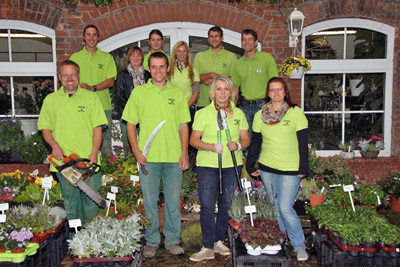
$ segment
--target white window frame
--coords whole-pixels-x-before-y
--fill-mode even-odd
[[[57,88],[56,55],[56,36],[54,30],[37,24],[23,21],[13,20],[0,20],[0,29],[11,29],[27,31],[40,34],[52,39],[52,55],[53,59],[52,62],[0,62],[0,76],[9,76],[10,78],[11,94],[14,95],[13,77],[20,77],[41,76],[46,77],[50,76],[54,77],[54,88]],[[14,102],[12,105],[12,110],[11,117],[19,117],[36,118],[40,115],[19,115],[15,114]],[[11,115],[6,115],[0,114],[0,117],[8,117]],[[9,42],[9,54],[11,59],[11,54],[10,50],[11,46]]]
[[[381,23],[370,20],[351,18],[353,19],[346,18],[325,21],[308,26],[304,28],[302,38],[302,44],[305,44],[305,37],[316,32],[337,28],[350,27],[362,28],[382,33],[387,35],[386,58],[382,59],[346,59],[310,60],[312,70],[307,74],[332,74],[355,73],[385,73],[384,102],[384,112],[372,112],[373,113],[384,113],[384,118],[383,127],[385,147],[378,156],[383,157],[387,157],[391,156],[391,137],[392,115],[392,101],[393,79],[394,36],[395,32],[394,27]],[[322,151],[317,151],[317,155],[322,156],[331,156],[339,154],[340,150],[332,150]],[[352,113],[343,111],[335,112],[331,112],[305,111],[305,114],[325,114],[329,113],[346,114]],[[303,76],[301,87],[302,98],[301,99],[301,104],[304,110],[304,78]],[[302,46],[302,55],[305,56],[305,45]],[[371,113],[370,111],[358,111],[353,113]],[[357,150],[355,156],[361,156]],[[342,136],[344,130],[342,125]]]

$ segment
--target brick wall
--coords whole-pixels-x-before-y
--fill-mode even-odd
[[[254,0],[245,4],[230,3],[226,0],[146,0],[118,0],[111,6],[97,8],[83,3],[67,5],[61,0],[2,0],[0,4],[0,19],[10,19],[23,20],[49,27],[55,30],[57,45],[56,49],[58,61],[66,59],[74,52],[83,48],[82,31],[85,25],[92,23],[99,27],[101,40],[132,28],[162,22],[180,21],[213,24],[238,32],[245,28],[253,28],[258,32],[263,51],[272,53],[278,64],[287,56],[292,54],[292,48],[287,47],[288,37],[288,30],[286,21],[289,11],[285,6],[271,8],[267,6],[258,6]],[[366,162],[362,159],[355,159],[354,168],[359,171],[365,170],[363,175],[367,178],[373,173],[384,175],[386,167],[400,169],[397,158],[400,154],[400,123],[399,92],[400,82],[398,70],[400,45],[399,31],[400,19],[400,4],[395,0],[351,0],[345,1],[323,0],[299,0],[300,9],[306,17],[305,26],[329,19],[342,18],[360,18],[374,20],[395,27],[396,31],[395,45],[393,95],[392,157],[380,159],[372,163]],[[289,85],[292,89],[293,100],[299,104],[301,98],[300,81],[288,80]],[[363,163],[376,165],[375,173],[368,171],[361,167]],[[379,168],[383,172],[376,172]],[[287,7],[292,8],[292,4]]]

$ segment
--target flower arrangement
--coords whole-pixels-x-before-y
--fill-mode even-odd
[[[280,65],[278,70],[282,73],[287,76],[292,76],[292,71],[301,67],[303,67],[304,71],[308,71],[311,70],[311,65],[309,61],[301,55],[297,55],[296,57],[293,56],[285,58],[282,63],[282,65]]]
[[[377,136],[373,136],[367,139],[361,139],[358,143],[359,148],[360,146],[361,151],[366,151],[377,152],[383,149],[384,149],[384,144],[382,138],[381,138]]]
[[[29,243],[29,241],[33,236],[33,235],[30,230],[31,229],[22,228],[20,231],[16,230],[12,231],[8,237],[8,242],[7,247],[10,249],[25,249],[27,244]]]

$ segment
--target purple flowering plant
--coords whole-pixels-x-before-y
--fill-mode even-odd
[[[7,248],[10,249],[25,249],[27,244],[29,243],[29,241],[33,236],[33,235],[30,230],[30,229],[23,228],[19,231],[15,231],[17,230],[12,231],[8,237],[8,241]]]

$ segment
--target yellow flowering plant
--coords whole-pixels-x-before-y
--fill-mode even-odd
[[[299,67],[303,67],[304,71],[308,71],[311,70],[311,65],[309,61],[301,55],[297,55],[296,57],[293,56],[285,58],[282,63],[283,64],[279,66],[279,72],[283,73],[285,75],[290,77],[294,69],[298,69]]]

